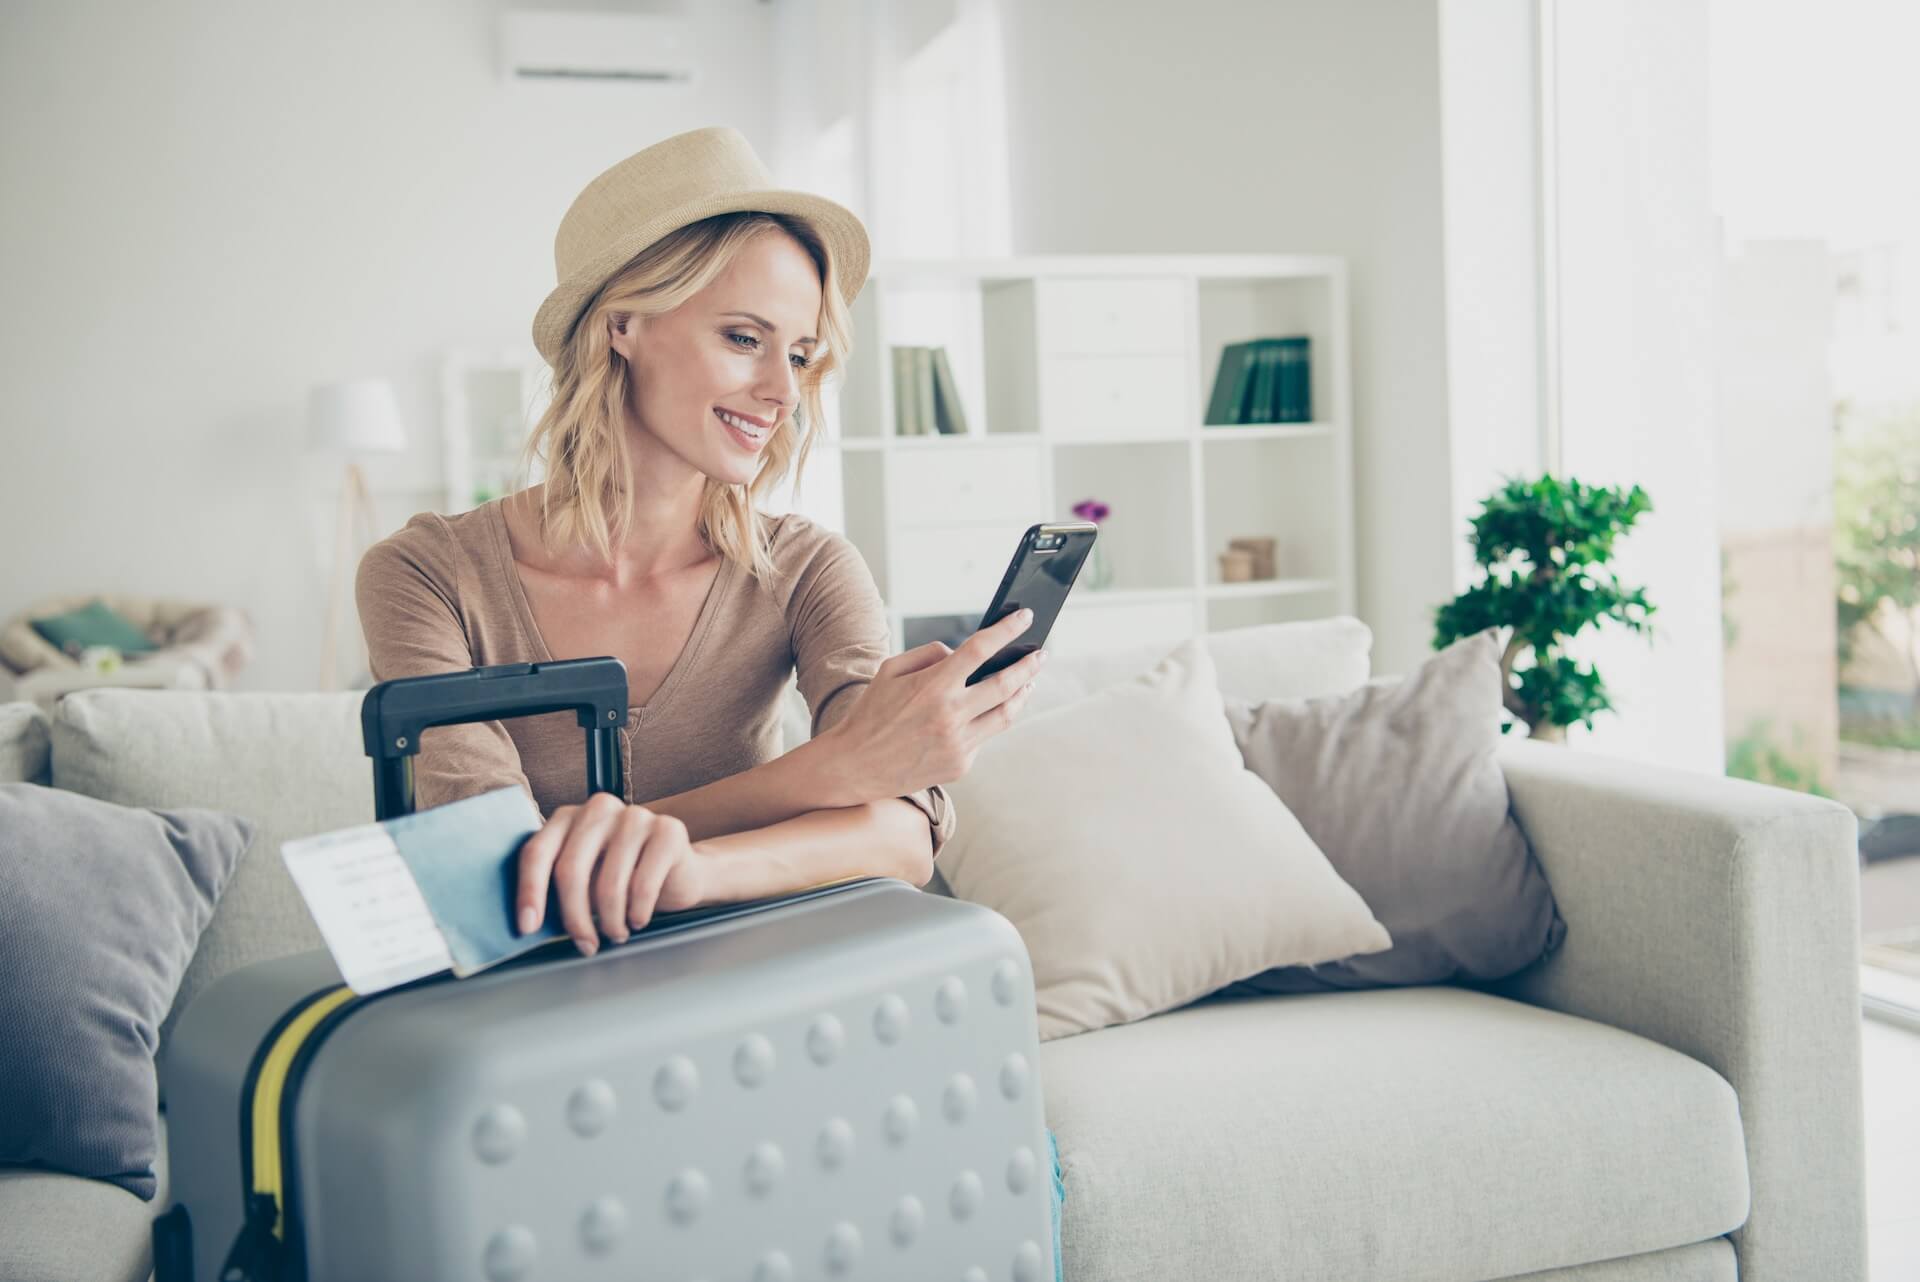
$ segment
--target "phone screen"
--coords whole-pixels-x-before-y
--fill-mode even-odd
[[[1027,630],[982,664],[966,680],[970,687],[1042,647],[1097,536],[1097,525],[1089,521],[1033,525],[1026,531],[978,628],[984,629],[1025,607],[1034,610],[1034,620]]]

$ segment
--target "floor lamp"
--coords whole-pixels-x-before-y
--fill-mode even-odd
[[[363,473],[355,457],[361,454],[402,452],[407,442],[392,384],[383,379],[358,379],[312,387],[308,407],[309,447],[345,462],[335,526],[328,614],[321,662],[320,689],[330,691],[337,688],[337,649],[345,598],[362,552],[376,539],[375,517]]]

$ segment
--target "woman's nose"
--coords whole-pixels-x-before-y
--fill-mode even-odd
[[[784,355],[779,362],[779,372],[770,374],[762,379],[756,391],[764,403],[776,408],[782,417],[795,406],[798,400],[798,383],[797,372]]]

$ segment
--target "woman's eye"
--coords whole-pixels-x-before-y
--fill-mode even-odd
[[[727,334],[730,339],[741,340],[750,345],[746,350],[757,350],[760,340],[754,335],[735,332]],[[811,362],[804,356],[795,355],[790,357],[790,361],[794,363],[794,367],[800,369],[806,369]]]

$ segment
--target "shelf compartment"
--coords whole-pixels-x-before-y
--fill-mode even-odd
[[[1040,432],[1055,440],[1161,437],[1189,432],[1192,416],[1191,279],[992,279],[982,283],[980,294],[985,335],[989,431]]]
[[[1198,355],[1198,408],[1196,414],[1204,423],[1225,346],[1258,338],[1304,335],[1310,339],[1310,394],[1314,420],[1338,420],[1345,408],[1334,400],[1337,395],[1333,280],[1328,275],[1293,278],[1208,278],[1197,283]]]
[[[1179,432],[1193,421],[1187,409],[1192,379],[1188,356],[1178,355],[1052,355],[1039,362],[1038,411],[1041,429],[1056,439],[1072,442],[1101,437],[1134,439],[1160,437]]]
[[[1222,580],[1218,557],[1235,537],[1271,537],[1276,540],[1275,567],[1279,580],[1336,580],[1338,551],[1334,533],[1346,518],[1336,465],[1336,439],[1331,433],[1311,436],[1237,440],[1207,438],[1202,444],[1204,552],[1203,581],[1208,585],[1250,591],[1266,581],[1258,579],[1229,585]]]
[[[883,326],[867,332],[875,336],[867,342],[877,366],[873,372],[881,389],[875,434],[899,440],[958,439],[958,435],[901,436],[897,431],[900,390],[893,385],[892,349],[899,346],[944,347],[969,437],[986,433],[991,416],[987,395],[989,381],[981,286],[972,280],[937,281],[917,278],[912,281],[876,281],[873,290]]]
[[[1038,445],[1014,443],[946,452],[930,449],[901,450],[893,454],[887,474],[895,496],[894,511],[899,526],[927,525],[1032,523],[1044,509],[1043,460]]]
[[[1110,505],[1112,515],[1100,526],[1099,550],[1113,568],[1113,590],[1195,588],[1193,578],[1192,449],[1189,441],[1146,444],[1102,445],[1072,443],[1056,445],[1052,463],[1055,520],[1075,520],[1071,508],[1090,497]],[[1083,583],[1074,589],[1076,599],[1086,590]]]
[[[902,575],[888,601],[897,609],[913,614],[947,613],[984,610],[1031,520],[1025,518],[978,524],[898,527],[895,532],[893,549],[901,565],[914,567],[912,575]]]
[[[1150,354],[1185,356],[1188,351],[1192,283],[1180,277],[1132,277],[1124,278],[1060,278],[1040,280],[1033,295],[1036,312],[1037,348],[1044,356]]]

